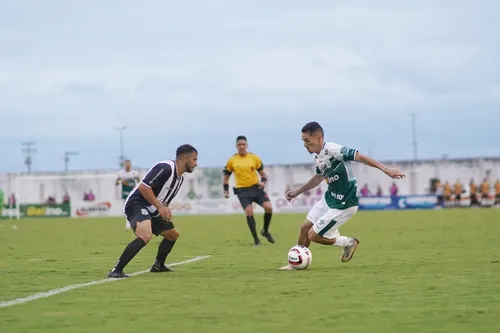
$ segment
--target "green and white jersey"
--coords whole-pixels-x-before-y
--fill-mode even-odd
[[[351,161],[355,160],[357,150],[349,148],[333,143],[325,142],[320,153],[315,156],[316,174],[324,176],[329,188],[325,193],[325,200],[328,206],[333,209],[344,209],[358,205],[357,188],[357,181],[352,171]]]
[[[136,186],[140,181],[139,173],[137,171],[133,170],[127,171],[123,169],[118,172],[118,178],[120,179],[121,185],[121,193],[122,199],[126,199],[131,192]]]

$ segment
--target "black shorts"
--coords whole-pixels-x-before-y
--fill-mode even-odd
[[[170,230],[175,228],[173,222],[169,221],[168,222],[162,219],[161,216],[152,216],[145,206],[139,203],[128,202],[125,208],[125,213],[127,220],[130,224],[133,231],[135,232],[138,223],[147,220],[151,220],[152,233],[157,236],[163,231]]]
[[[255,185],[255,186],[243,188],[234,188],[234,192],[237,196],[243,209],[250,205],[254,202],[261,206],[266,202],[270,201],[268,196],[266,192],[262,189]]]

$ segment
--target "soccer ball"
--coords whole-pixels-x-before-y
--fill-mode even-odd
[[[297,270],[303,270],[307,268],[311,264],[312,258],[312,254],[310,250],[306,247],[301,245],[296,245],[291,248],[288,253],[288,261],[291,267]]]

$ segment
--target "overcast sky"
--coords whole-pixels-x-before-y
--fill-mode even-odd
[[[203,1],[69,0],[0,0],[0,172],[24,170],[21,141],[37,141],[33,170],[56,170],[64,168],[63,155],[65,151],[78,151],[79,155],[71,158],[70,168],[116,168],[119,151],[119,133],[113,128],[126,123],[125,153],[136,166],[147,167],[159,160],[174,158],[178,144],[191,143],[199,149],[201,166],[222,166],[234,150],[234,138],[241,133],[248,136],[250,148],[268,163],[312,161],[300,142],[300,128],[307,121],[318,121],[325,127],[327,140],[369,152],[379,159],[403,159],[412,157],[411,113],[416,113],[419,157],[500,155],[500,43],[500,2],[492,0],[391,1],[279,0],[268,1],[208,0]]]

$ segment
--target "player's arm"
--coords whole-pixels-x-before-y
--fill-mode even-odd
[[[118,176],[115,182],[115,185],[118,186],[119,185],[121,181],[121,177],[119,176]]]
[[[353,155],[353,159],[354,161],[363,163],[374,168],[376,168],[380,170],[390,177],[394,179],[401,179],[406,176],[398,170],[389,168],[375,159],[368,156],[360,153],[357,150]]]
[[[229,196],[229,180],[231,175],[233,171],[232,163],[232,159],[229,159],[226,164],[225,168],[223,170],[223,188],[225,197],[228,198]]]
[[[160,211],[164,207],[160,201],[156,197],[154,193],[153,189],[157,189],[162,187],[168,180],[172,173],[172,169],[169,164],[165,163],[158,163],[148,172],[140,183],[138,188],[140,192],[146,200]]]
[[[319,174],[315,174],[310,180],[300,187],[294,191],[296,195],[294,196],[297,196],[303,193],[313,189],[323,182],[325,179],[324,175]]]
[[[258,172],[261,178],[262,187],[264,187],[266,185],[267,181],[268,180],[267,175],[264,169],[264,165],[261,159],[256,155],[256,169]]]

